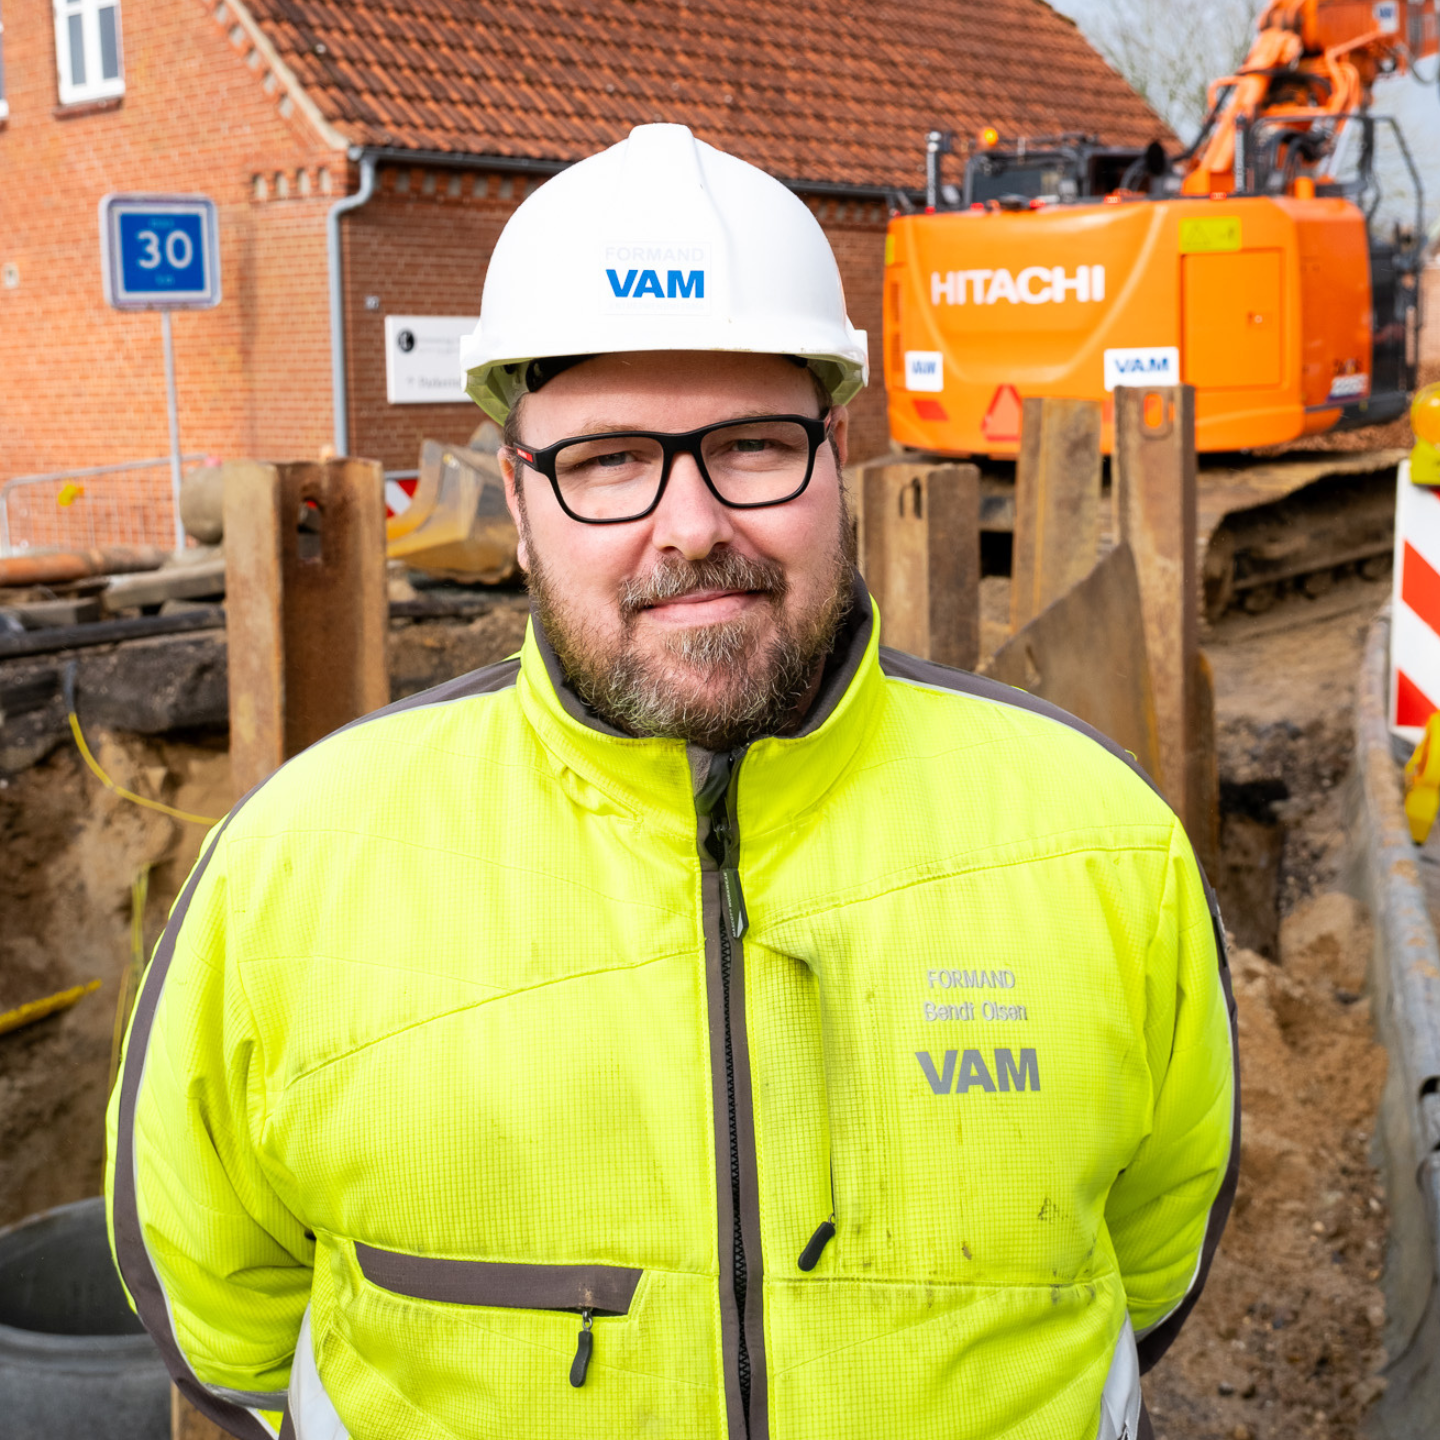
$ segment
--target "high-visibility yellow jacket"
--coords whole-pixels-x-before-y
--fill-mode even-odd
[[[1179,823],[1117,749],[1024,693],[879,648],[868,600],[850,623],[804,730],[714,758],[673,741],[621,737],[583,710],[534,627],[520,656],[358,721],[284,766],[218,827],[179,898],[144,982],[110,1116],[112,1239],[125,1284],[186,1394],[238,1435],[292,1434],[365,1440],[594,1438],[1108,1440],[1143,1433],[1137,1361],[1159,1354],[1197,1295],[1233,1191],[1237,1144],[1233,1014],[1213,909]]]

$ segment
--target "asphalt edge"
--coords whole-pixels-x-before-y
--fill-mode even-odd
[[[1388,727],[1390,609],[1387,604],[1374,619],[1368,633],[1355,701],[1355,771],[1349,797],[1348,833],[1354,886],[1370,909],[1375,939],[1369,967],[1373,1021],[1388,1058],[1387,1077],[1376,1129],[1376,1155],[1386,1181],[1391,1223],[1382,1280],[1386,1301],[1384,1393],[1367,1418],[1366,1433],[1375,1440],[1434,1440],[1440,1408],[1440,1107],[1440,949],[1421,878],[1420,861],[1404,815],[1402,786]]]

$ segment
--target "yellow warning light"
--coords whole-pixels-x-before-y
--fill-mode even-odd
[[[985,147],[990,148],[997,145],[1000,137],[997,129],[992,126],[987,126],[982,131],[980,137],[981,144]]]
[[[1433,383],[1422,388],[1414,397],[1411,408],[1411,424],[1416,437],[1433,445],[1440,445],[1440,383]]]

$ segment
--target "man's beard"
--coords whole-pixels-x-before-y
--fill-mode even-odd
[[[798,724],[802,703],[813,686],[851,604],[855,548],[848,510],[843,505],[839,532],[815,602],[804,613],[787,614],[788,580],[778,562],[754,559],[724,547],[697,561],[664,558],[643,579],[625,582],[617,596],[622,627],[619,640],[611,640],[565,602],[527,534],[531,563],[527,581],[543,628],[577,694],[598,716],[630,736],[678,738],[712,751],[733,749],[763,735],[782,733]],[[730,620],[691,628],[653,629],[659,646],[642,650],[635,630],[643,609],[704,588],[759,592],[766,608]]]

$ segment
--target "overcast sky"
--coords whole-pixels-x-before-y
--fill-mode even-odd
[[[1421,63],[1427,84],[1420,84],[1411,76],[1386,77],[1376,84],[1373,110],[1377,115],[1392,114],[1399,123],[1421,176],[1428,219],[1433,222],[1440,213],[1440,88],[1436,85],[1437,60],[1432,58]],[[1107,15],[1115,14],[1115,0],[1050,0],[1056,10],[1073,18],[1083,31],[1097,33]],[[1385,148],[1393,146],[1388,136],[1381,135],[1377,141],[1383,174],[1394,201],[1403,203],[1410,188],[1397,174],[1391,181],[1395,159],[1386,164]],[[1212,12],[1214,0],[1169,0],[1174,10],[1201,8]]]

